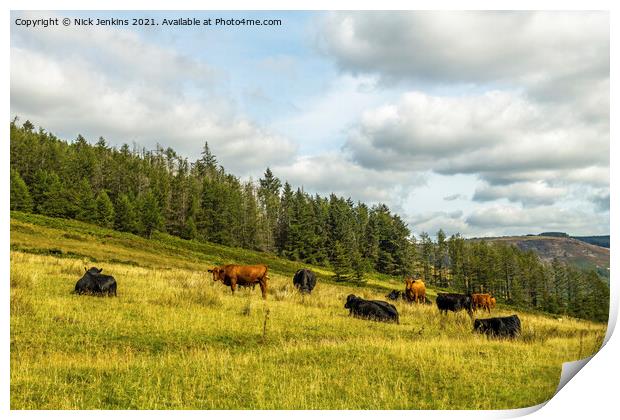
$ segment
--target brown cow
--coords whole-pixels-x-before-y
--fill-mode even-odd
[[[405,278],[406,286],[405,295],[408,301],[412,302],[421,303],[425,303],[426,299],[425,291],[426,291],[424,282],[420,279],[415,281],[413,278]]]
[[[490,302],[490,308],[493,309],[495,308],[496,304],[496,299],[495,297],[491,297]]]
[[[238,284],[240,286],[250,286],[258,283],[261,289],[263,299],[267,299],[267,291],[268,267],[262,264],[258,265],[238,265],[230,264],[225,266],[215,267],[207,271],[213,273],[213,281],[220,281],[224,284],[231,287],[232,293],[234,294]]]
[[[494,305],[492,299],[494,300],[490,294],[472,294],[472,305],[474,311],[480,309],[487,310],[490,314],[491,309]]]

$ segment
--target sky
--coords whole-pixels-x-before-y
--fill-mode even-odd
[[[242,12],[11,12],[11,116],[30,121],[64,139],[73,140],[80,133],[93,143],[102,135],[111,145],[134,144],[151,150],[158,143],[194,161],[199,156],[205,140],[226,170],[245,180],[257,180],[268,166],[282,180],[311,193],[334,193],[371,204],[385,203],[405,220],[413,233],[460,233],[467,237],[508,235],[560,231],[575,235],[609,234],[609,152],[610,148],[609,95],[609,14],[605,12]],[[16,20],[49,17],[135,18],[172,19],[183,17],[281,19],[281,26],[67,26],[40,28],[17,26]]]

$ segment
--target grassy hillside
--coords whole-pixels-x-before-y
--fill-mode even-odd
[[[400,326],[350,318],[342,305],[350,292],[369,298],[382,298],[388,288],[401,287],[398,279],[380,278],[359,286],[327,282],[330,270],[313,267],[322,277],[312,295],[302,297],[292,288],[291,275],[300,265],[270,255],[185,241],[161,234],[150,240],[77,222],[16,213],[11,218],[11,409],[142,408],[251,409],[448,409],[452,408],[485,409],[516,408],[537,404],[551,397],[558,383],[562,362],[586,357],[600,348],[606,325],[520,312],[524,334],[514,341],[493,340],[471,333],[472,323],[464,312],[441,317],[434,306],[395,303],[402,317]],[[234,295],[220,283],[214,283],[205,271],[213,264],[266,262],[271,268],[269,298],[263,303],[258,290],[244,290]],[[97,265],[118,279],[119,296],[113,299],[71,295],[70,291],[86,266]],[[505,315],[516,312],[502,306],[494,314]]]

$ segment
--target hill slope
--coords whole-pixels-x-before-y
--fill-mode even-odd
[[[322,277],[312,295],[302,297],[292,288],[291,275],[298,264],[271,256],[244,250],[185,241],[161,234],[150,240],[83,223],[14,213],[11,222],[11,409],[162,409],[166,408],[341,409],[494,409],[523,407],[541,403],[554,395],[563,362],[588,356],[600,348],[606,325],[566,318],[562,320],[500,306],[493,315],[520,314],[524,333],[516,340],[491,340],[473,333],[471,321],[464,313],[441,316],[434,306],[395,303],[400,315],[400,326],[350,318],[342,305],[350,292],[371,299],[382,299],[386,289],[401,283],[394,279],[380,279],[363,286],[328,283],[329,270],[313,267]],[[270,291],[265,303],[257,290],[244,290],[234,295],[220,283],[214,283],[205,271],[213,264],[227,261],[245,263],[260,261],[270,264]],[[70,291],[86,266],[95,265],[116,276],[120,288],[117,299],[71,295]],[[485,366],[483,379],[480,375],[480,366]]]
[[[574,238],[584,242],[606,248],[610,248],[610,235],[603,235],[599,236],[584,236],[574,237]]]

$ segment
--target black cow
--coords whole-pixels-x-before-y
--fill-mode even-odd
[[[395,306],[387,302],[374,300],[365,300],[352,294],[348,296],[344,307],[350,310],[349,316],[353,315],[354,317],[379,321],[388,322],[394,322],[399,323],[399,315]]]
[[[512,315],[507,317],[503,317],[480,319],[476,319],[474,322],[474,332],[484,333],[491,337],[508,337],[515,338],[521,331],[521,323],[519,317],[516,315]]]
[[[437,306],[441,313],[447,313],[447,311],[451,311],[456,312],[465,309],[471,317],[473,313],[473,308],[472,299],[470,295],[457,294],[453,293],[438,293],[436,300]]]
[[[316,284],[316,275],[311,270],[307,269],[299,269],[295,274],[293,280],[294,284],[302,294],[310,294],[314,288]]]
[[[77,282],[73,293],[80,294],[89,294],[101,296],[106,295],[110,296],[112,295],[117,296],[117,285],[116,280],[112,276],[101,274],[103,269],[98,269],[94,266],[89,269],[85,269],[85,274]]]
[[[404,300],[406,299],[405,292],[396,290],[392,290],[390,293],[385,296],[387,298],[391,300]]]

